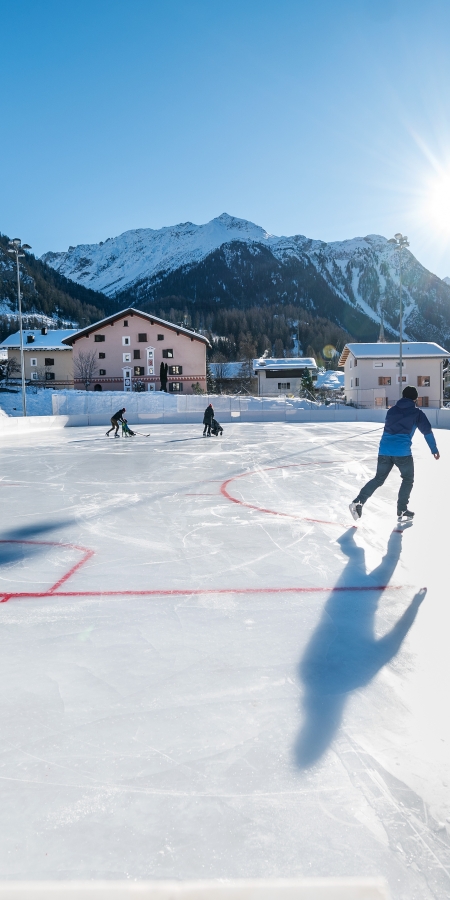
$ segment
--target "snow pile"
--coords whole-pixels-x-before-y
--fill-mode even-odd
[[[26,393],[27,415],[32,416],[48,416],[53,414],[52,409],[52,396],[54,392],[52,389],[37,389],[29,388]],[[0,414],[15,417],[22,416],[22,400],[21,389],[13,392],[0,391]]]
[[[344,386],[344,373],[331,371],[319,373],[315,385],[316,389],[337,390],[341,390]]]

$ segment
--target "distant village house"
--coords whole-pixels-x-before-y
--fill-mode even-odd
[[[339,361],[339,366],[344,368],[344,391],[347,402],[359,407],[389,407],[395,404],[401,395],[400,376],[399,343],[380,343],[350,343],[345,346]],[[448,365],[449,351],[432,342],[403,342],[402,386],[410,385],[418,389],[418,406],[439,408],[443,402],[443,390],[444,378]]]

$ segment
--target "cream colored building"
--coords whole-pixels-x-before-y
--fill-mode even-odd
[[[402,386],[400,381],[399,343],[381,343],[350,343],[345,346],[338,364],[344,368],[344,392],[347,402],[360,407],[389,407],[395,404],[401,395],[402,388],[407,385],[415,386],[419,394],[418,406],[438,408],[443,404],[443,382],[450,352],[432,342],[403,342]]]
[[[48,329],[44,327],[38,330],[23,329],[23,338],[25,377],[27,382],[33,382],[55,388],[73,388],[73,355],[71,347],[62,342],[76,333],[76,329]],[[6,350],[8,358],[14,358],[20,367],[20,331],[5,339],[0,346],[0,350]],[[19,369],[11,380],[20,380],[20,368]]]
[[[317,377],[318,370],[315,358],[263,358],[253,360],[253,369],[258,378],[258,396],[265,397],[284,396],[288,394],[298,394],[301,387],[304,370],[308,368],[314,381]]]

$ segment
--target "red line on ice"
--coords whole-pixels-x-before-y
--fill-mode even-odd
[[[206,588],[202,589],[163,589],[135,590],[69,591],[17,592],[6,594],[1,602],[5,602],[10,599],[62,597],[66,598],[75,597],[123,597],[127,596],[136,597],[144,596],[149,597],[184,596],[198,596],[219,594],[224,595],[242,594],[246,595],[269,594],[290,594],[348,592],[398,590],[402,589],[404,585],[364,585],[362,586],[342,586],[324,587],[318,586],[306,587],[302,586],[290,587],[227,588],[221,589]]]
[[[47,541],[12,539],[0,539],[0,544],[17,544],[37,546],[43,546],[60,547],[78,551],[83,554],[81,559],[76,563],[46,592],[34,592],[31,594],[25,594],[25,596],[50,596],[94,555],[94,551],[79,545],[51,541]],[[2,595],[0,601],[1,603],[6,602],[11,598],[21,596],[15,592],[9,592]]]
[[[243,473],[239,475],[233,476],[222,483],[220,487],[220,491],[225,498],[236,504],[268,514],[289,518],[301,521],[344,527],[357,527],[343,522],[323,520],[309,517],[305,517],[264,508],[241,500],[232,496],[227,489],[229,484],[238,479],[251,476],[257,474],[262,471],[269,471],[293,467],[302,467],[318,465],[333,465],[333,462],[324,462],[312,462],[297,464],[289,464],[285,466],[280,466],[268,467],[261,469]]]

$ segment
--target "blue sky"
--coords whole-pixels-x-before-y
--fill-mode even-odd
[[[0,0],[0,72],[2,85],[0,231],[29,242],[38,255],[47,250],[64,250],[71,244],[96,242],[135,227],[160,227],[186,221],[205,222],[224,211],[256,222],[275,234],[303,234],[328,241],[373,233],[407,232],[418,260],[442,277],[450,273],[450,3],[439,0],[295,0],[225,0],[78,0],[74,3],[22,0],[18,5]]]

